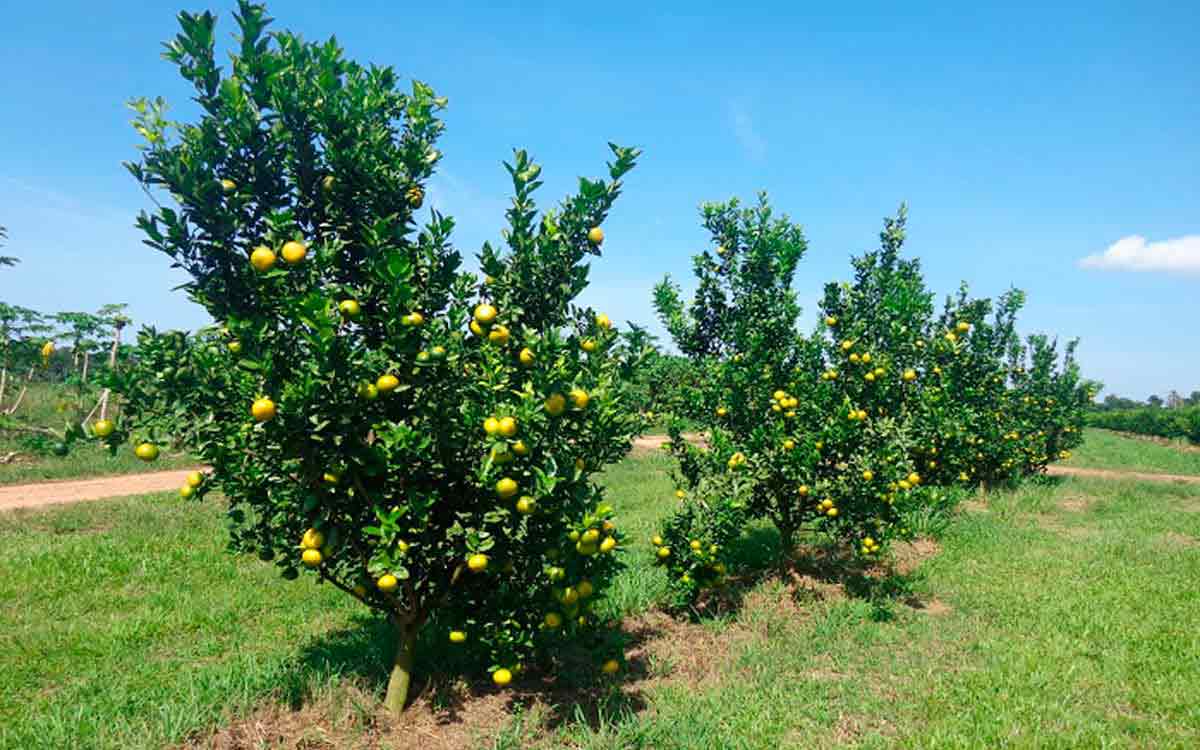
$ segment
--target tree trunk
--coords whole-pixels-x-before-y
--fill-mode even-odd
[[[121,338],[121,334],[123,326],[118,323],[114,328],[114,338],[110,349],[108,363],[110,374],[115,373],[116,369],[117,356]],[[110,389],[105,388],[100,399],[100,420],[107,419],[107,412]]]
[[[7,367],[0,369],[0,409],[2,409],[6,390],[8,376],[7,375]]]
[[[90,361],[90,352],[84,351],[83,360],[81,382],[86,385]]]
[[[397,635],[396,651],[384,702],[385,708],[394,717],[399,717],[405,708],[411,683],[418,626],[394,621]]]
[[[781,540],[781,548],[784,555],[789,559],[791,559],[795,550],[795,529],[790,525],[779,524],[777,528],[780,534]]]

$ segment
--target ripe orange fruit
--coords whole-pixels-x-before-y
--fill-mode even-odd
[[[834,316],[826,316],[825,321],[826,325],[830,326],[834,326],[837,322],[837,318]]]
[[[507,344],[510,338],[510,333],[506,326],[502,325],[497,325],[492,328],[488,334],[488,340],[492,343],[499,345]]]
[[[579,344],[583,350],[587,353],[594,353],[597,348],[597,344],[595,340],[591,339],[586,339]]]
[[[302,560],[304,564],[310,567],[317,567],[323,562],[323,555],[319,549],[309,549],[305,549],[302,554]]]
[[[659,559],[665,559],[670,556],[671,552],[668,547],[663,546],[657,550],[656,554]]]
[[[536,359],[535,354],[528,348],[522,348],[518,356],[520,362],[523,366],[530,367],[535,363]]]
[[[115,429],[115,424],[110,420],[106,419],[96,420],[92,427],[93,434],[97,437],[103,438],[112,434]]]
[[[795,447],[795,441],[791,439],[786,439],[783,443],[782,447],[786,451],[792,451]]]
[[[377,379],[376,386],[379,392],[386,394],[392,392],[399,386],[400,382],[397,377],[391,374],[384,374]]]
[[[250,263],[259,273],[264,273],[272,269],[276,262],[276,255],[272,250],[264,246],[258,246],[252,252],[250,256]]]
[[[470,556],[467,561],[468,567],[471,572],[478,573],[485,571],[487,568],[489,563],[489,559],[487,555],[481,553],[477,553]]]
[[[560,393],[553,393],[544,401],[544,408],[547,413],[552,416],[559,416],[564,412],[566,405],[566,398]]]
[[[499,432],[502,436],[510,438],[515,436],[518,430],[517,422],[512,416],[507,416],[500,419],[498,425]]]
[[[495,488],[497,495],[502,499],[508,499],[516,495],[519,489],[517,482],[511,478],[505,477],[497,481]]]
[[[874,473],[870,470],[865,470],[861,473],[864,480],[869,482],[874,479]]]
[[[717,417],[723,418],[727,415],[728,411],[725,407],[718,407],[715,411]]]
[[[193,471],[187,475],[186,482],[191,488],[198,488],[203,484],[204,476],[201,472]]]
[[[617,545],[617,540],[613,537],[610,536],[601,541],[599,547],[600,552],[605,553],[611,552]]]
[[[191,486],[185,484],[179,491],[179,495],[184,499],[189,499],[195,495],[195,489]]]
[[[395,590],[398,585],[398,579],[393,574],[385,574],[376,581],[377,588],[384,593],[389,593]]]
[[[281,254],[285,262],[291,265],[297,264],[303,261],[307,254],[307,248],[303,243],[293,240],[284,244],[281,250]]]
[[[490,304],[484,303],[477,306],[474,311],[473,319],[481,325],[490,325],[495,319],[497,315],[497,309]]]
[[[135,447],[135,455],[140,459],[147,462],[153,462],[159,457],[159,449],[155,444],[148,442],[144,442]]]
[[[588,393],[581,389],[577,388],[570,391],[570,396],[573,407],[580,410],[585,409],[589,403],[590,397]]]
[[[511,683],[512,677],[512,672],[508,669],[504,668],[500,668],[493,673],[492,677],[494,684],[500,687],[504,687]]]
[[[598,327],[605,330],[608,330],[612,328],[612,321],[606,314],[601,313],[596,316],[595,321]]]
[[[523,496],[516,502],[516,511],[524,515],[532,514],[536,508],[536,500],[530,496]]]
[[[907,369],[903,374],[903,379],[908,382],[914,381],[917,377],[915,370],[911,369]]]
[[[600,245],[604,240],[604,231],[599,227],[594,227],[589,230],[587,237],[590,242],[595,245]]]
[[[469,324],[469,328],[472,333],[480,337],[484,336],[484,330],[476,320],[472,319]]]
[[[489,417],[485,419],[483,426],[486,434],[490,436],[496,436],[500,430],[500,421],[494,417]]]
[[[324,546],[326,540],[324,534],[315,528],[309,528],[303,535],[301,541],[301,547],[307,549],[318,549]]]
[[[253,402],[251,409],[251,413],[254,419],[259,422],[266,422],[272,420],[276,415],[277,411],[275,403],[270,398],[262,397]]]

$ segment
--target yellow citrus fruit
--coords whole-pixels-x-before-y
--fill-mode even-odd
[[[180,496],[184,499],[189,499],[195,495],[195,489],[191,486],[185,484],[179,491]]]
[[[917,377],[915,370],[911,369],[907,369],[903,374],[903,379],[908,382],[914,381]]]
[[[956,328],[957,332],[961,333],[965,333],[969,332],[971,327],[969,323],[964,321],[957,322]]]
[[[718,407],[715,411],[717,417],[723,418],[727,415],[728,411],[725,407]]]
[[[378,589],[385,593],[389,593],[395,590],[398,585],[398,579],[393,574],[384,574],[383,576],[379,577],[376,583]]]
[[[658,547],[663,545],[663,541],[661,537],[656,535],[651,540],[651,544]]]
[[[584,599],[589,598],[594,592],[594,586],[587,580],[582,580],[576,587],[579,596]]]
[[[500,430],[500,421],[494,417],[488,417],[484,422],[484,429],[486,434],[490,436],[496,436]]]
[[[323,556],[320,550],[316,549],[305,549],[302,554],[302,560],[304,564],[310,567],[317,567],[323,562]]]
[[[502,436],[510,438],[516,435],[518,428],[516,420],[512,416],[507,416],[500,419],[498,425],[499,432]]]
[[[608,330],[612,328],[612,321],[605,313],[599,313],[595,319],[596,324],[600,329]]]
[[[490,325],[495,319],[497,315],[497,309],[488,303],[482,303],[475,308],[473,315],[473,319],[481,325]]]
[[[786,439],[783,443],[782,447],[786,451],[792,451],[795,447],[795,441],[791,439]]]
[[[562,616],[556,612],[548,612],[544,618],[544,622],[547,628],[554,629],[561,627],[562,623]]]
[[[335,181],[333,175],[327,175],[323,177],[321,184],[322,189],[326,192],[330,192],[334,189]]]
[[[810,491],[808,485],[801,485],[798,489],[798,494],[803,497],[808,496]]]
[[[671,552],[669,548],[664,546],[659,548],[656,554],[659,559],[665,559],[670,556]]]
[[[485,334],[484,330],[476,320],[472,319],[469,324],[469,328],[473,334],[482,338]]]
[[[340,301],[338,308],[341,314],[347,318],[354,319],[358,317],[361,313],[361,306],[356,300],[350,299]]]
[[[487,555],[481,553],[477,553],[470,556],[467,561],[468,567],[472,572],[477,573],[485,571],[488,567],[489,559]]]
[[[530,367],[535,363],[536,359],[534,352],[527,347],[521,349],[518,356],[520,362],[523,366]]]
[[[229,194],[235,191],[237,187],[237,183],[231,179],[226,178],[221,180],[220,181],[220,185],[224,193]]]
[[[674,492],[677,499],[683,500],[686,496],[686,492],[682,489],[678,489]]]
[[[536,501],[531,496],[522,496],[517,502],[515,507],[518,512],[525,515],[533,513],[536,508]]]
[[[393,391],[399,386],[400,382],[398,378],[391,374],[384,374],[379,377],[376,382],[377,389],[382,393],[389,393]]]
[[[517,493],[519,488],[517,482],[510,478],[506,477],[497,481],[495,488],[497,495],[502,499],[509,499]]]
[[[367,382],[360,385],[358,391],[359,396],[368,401],[373,401],[377,399],[379,394],[379,390],[376,384]]]
[[[301,547],[309,549],[318,549],[324,546],[326,540],[323,533],[316,529],[310,527],[303,535],[301,541]]]
[[[610,536],[605,538],[600,544],[599,547],[600,552],[605,553],[611,552],[617,545],[617,542],[615,538]]]
[[[412,208],[417,209],[421,207],[424,197],[424,191],[419,185],[415,185],[406,190],[406,199]]]
[[[570,396],[571,402],[574,408],[581,410],[585,409],[589,403],[590,397],[588,393],[581,389],[577,388],[570,391]]]
[[[566,399],[561,393],[553,393],[545,400],[544,405],[545,411],[552,416],[559,416],[564,412],[566,405]]]
[[[872,481],[874,478],[874,473],[870,470],[865,470],[862,472],[862,476],[865,481]]]
[[[103,438],[112,434],[115,429],[115,424],[110,420],[106,419],[102,419],[95,422],[92,427],[93,434],[97,437]]]
[[[510,338],[510,333],[506,326],[500,325],[496,325],[488,334],[489,341],[495,344],[502,345],[506,344]]]
[[[826,325],[830,326],[834,326],[837,322],[837,318],[834,316],[826,316],[825,321]]]
[[[258,246],[252,252],[250,256],[250,263],[258,272],[263,273],[272,269],[276,262],[276,256],[274,252],[265,246]]]
[[[335,485],[339,482],[340,478],[337,473],[327,472],[323,474],[322,480],[326,483]]]
[[[254,419],[259,422],[268,422],[276,416],[277,411],[275,403],[271,399],[263,397],[254,401],[251,408],[251,412]]]
[[[692,540],[689,545],[692,550],[699,551],[702,547],[702,543],[698,540]]]
[[[907,478],[910,484],[915,485],[919,484],[921,480],[920,476],[916,472],[912,472]]]
[[[493,683],[501,688],[511,683],[512,677],[512,673],[509,669],[501,668],[495,671],[492,675]]]
[[[285,262],[292,265],[298,264],[303,261],[307,254],[307,247],[302,243],[294,240],[285,243],[281,249],[281,254]]]
[[[467,640],[467,636],[464,631],[454,630],[449,632],[449,641],[452,643],[462,643]]]
[[[609,659],[603,663],[601,669],[603,673],[610,675],[617,673],[620,668],[620,663],[615,659]]]
[[[597,344],[595,340],[591,339],[586,339],[579,344],[583,350],[587,353],[591,353],[595,352],[597,348]]]
[[[140,459],[147,462],[153,462],[159,457],[159,449],[154,443],[144,442],[135,447],[135,455]]]
[[[529,449],[526,443],[521,440],[516,440],[511,447],[512,452],[518,456],[524,456],[529,453]]]
[[[587,237],[589,241],[594,245],[598,245],[602,243],[604,239],[604,231],[599,227],[594,227],[589,230]]]
[[[204,480],[204,475],[198,471],[193,471],[187,475],[186,481],[189,486],[193,488],[197,488],[200,487]]]
[[[237,341],[232,341],[227,344],[228,351],[234,354],[239,354],[242,350],[242,344]]]

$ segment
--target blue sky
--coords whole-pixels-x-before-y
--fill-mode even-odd
[[[964,279],[980,294],[994,295],[1013,285],[1029,292],[1023,328],[1081,337],[1084,370],[1124,396],[1200,389],[1200,49],[1195,45],[1200,3],[1085,3],[1076,7],[978,3],[702,3],[673,1],[654,3],[272,3],[276,23],[318,40],[335,33],[350,57],[393,66],[450,97],[442,168],[430,194],[459,221],[458,244],[468,257],[499,231],[509,188],[500,161],[524,146],[544,165],[543,203],[556,202],[580,174],[600,175],[608,140],[643,147],[645,154],[606,227],[608,238],[584,299],[617,319],[651,324],[650,287],[666,272],[686,281],[690,254],[704,245],[696,204],[769,190],[774,204],[804,225],[811,245],[796,283],[810,320],[823,283],[848,276],[848,256],[874,246],[881,219],[905,199],[910,203],[910,252],[922,257],[933,288],[949,293]],[[108,302],[127,301],[137,322],[184,328],[204,322],[204,314],[170,287],[182,280],[162,256],[142,246],[131,221],[146,201],[120,164],[137,153],[124,102],[135,95],[162,95],[186,113],[188,92],[160,56],[160,43],[175,33],[175,3],[88,3],[47,0],[10,6],[0,29],[0,61],[7,72],[0,102],[0,221],[11,233],[6,253],[23,258],[20,267],[0,271],[0,299],[45,310],[94,309]],[[222,39],[232,32],[231,2],[186,5],[220,11]]]

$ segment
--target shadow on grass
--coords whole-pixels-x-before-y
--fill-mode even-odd
[[[470,662],[461,651],[433,638],[438,628],[426,627],[419,638],[413,682],[409,694],[409,712],[421,704],[425,720],[439,726],[478,722],[478,714],[495,710],[500,697],[508,716],[535,705],[544,707],[541,723],[550,730],[567,723],[585,723],[595,730],[617,717],[642,711],[647,705],[637,685],[649,674],[645,664],[630,662],[617,677],[602,674],[587,644],[570,644],[550,662],[531,664],[507,688],[498,688],[483,674],[478,662]],[[313,698],[313,685],[325,677],[341,676],[361,685],[382,703],[396,646],[392,626],[383,618],[364,614],[354,618],[350,626],[323,635],[302,646],[297,666],[280,687],[280,696],[292,710],[299,710]],[[649,628],[607,632],[604,638],[620,640],[626,649],[635,649],[653,635]]]
[[[744,608],[747,595],[763,582],[777,581],[785,587],[796,604],[802,605],[824,600],[857,599],[869,603],[872,619],[882,622],[894,618],[896,602],[919,609],[923,606],[914,592],[916,583],[924,577],[911,562],[895,558],[867,559],[855,554],[848,547],[822,535],[812,534],[787,556],[782,553],[780,538],[774,527],[758,525],[729,547],[730,560],[739,574],[730,578],[727,586],[707,592],[686,612],[696,619],[735,615]]]

